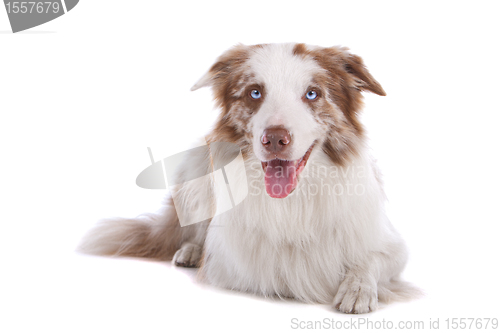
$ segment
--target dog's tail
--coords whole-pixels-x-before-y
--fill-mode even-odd
[[[98,255],[141,257],[153,258],[163,260],[171,259],[178,248],[179,250],[182,240],[182,231],[173,204],[169,207],[165,207],[163,212],[156,214],[144,214],[132,219],[118,218],[111,218],[102,220],[92,229],[86,234],[77,249],[78,252],[89,254]]]
[[[399,278],[393,279],[386,284],[378,286],[378,296],[380,301],[386,303],[390,303],[396,301],[408,301],[420,298],[425,295],[424,291],[410,283],[406,281],[400,280]]]

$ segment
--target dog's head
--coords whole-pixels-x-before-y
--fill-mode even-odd
[[[357,147],[363,134],[363,129],[357,117],[362,105],[361,91],[370,91],[379,95],[385,95],[384,90],[366,69],[360,57],[352,54],[345,48],[335,47],[329,48],[313,47],[302,44],[268,44],[249,46],[239,45],[225,52],[202,78],[193,86],[192,91],[208,85],[213,87],[216,102],[222,111],[213,131],[218,140],[237,143],[248,153],[252,153],[261,161],[264,172],[267,193],[273,198],[285,198],[297,187],[298,177],[305,166],[313,149],[322,149],[336,165],[342,165],[352,156],[356,154]]]

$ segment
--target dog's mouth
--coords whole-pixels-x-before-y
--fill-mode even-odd
[[[315,145],[314,143],[307,151],[304,156],[297,160],[292,161],[279,159],[275,159],[268,161],[262,162],[262,167],[265,173],[265,185],[267,193],[273,198],[284,198],[294,191],[298,183],[298,177],[305,167],[305,166]]]

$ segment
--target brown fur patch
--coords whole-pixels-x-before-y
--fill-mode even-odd
[[[300,56],[304,56],[310,53],[306,45],[302,43],[299,43],[295,45],[292,52],[293,52],[293,55]]]
[[[346,48],[335,47],[318,49],[307,51],[299,44],[294,48],[294,53],[306,57],[311,57],[328,73],[317,77],[318,84],[326,90],[328,98],[340,108],[346,120],[336,118],[331,128],[331,132],[322,148],[334,163],[342,165],[352,155],[356,153],[358,142],[363,139],[364,129],[357,117],[363,106],[361,90],[366,90],[381,95],[386,94],[378,82],[373,78],[364,65],[360,57],[348,53]],[[321,109],[324,119],[326,114],[333,114],[326,105],[317,105],[320,103],[311,103],[313,109]]]
[[[221,111],[213,130],[207,137],[210,142],[217,141],[224,141],[238,144],[242,150],[244,157],[249,153],[249,149],[251,137],[251,133],[248,129],[249,120],[253,113],[257,112],[265,97],[265,87],[254,84],[247,86],[252,79],[251,75],[247,71],[246,62],[254,49],[263,47],[263,45],[246,46],[240,45],[225,52],[212,67],[209,72],[212,76],[211,80],[216,104]],[[262,94],[261,99],[255,100],[250,97],[249,92],[253,89],[258,89]]]

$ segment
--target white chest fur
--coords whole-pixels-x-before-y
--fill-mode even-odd
[[[225,288],[248,291],[261,294],[293,297],[310,302],[330,302],[348,269],[364,260],[369,252],[376,251],[384,245],[380,242],[393,232],[383,212],[384,195],[371,159],[363,154],[345,167],[335,167],[323,152],[318,150],[310,159],[294,193],[283,199],[275,199],[268,196],[263,186],[263,173],[258,162],[251,160],[246,162],[249,192],[248,197],[234,209],[214,218],[209,228],[205,245],[205,263],[202,271],[210,283]]]

